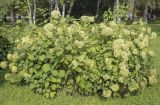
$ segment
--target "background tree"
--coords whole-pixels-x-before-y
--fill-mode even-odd
[[[82,16],[82,15],[97,16],[99,20],[100,18],[104,12],[109,10],[110,7],[113,14],[115,14],[119,10],[117,9],[122,9],[121,6],[130,7],[130,11],[127,13],[132,15],[132,19],[133,19],[137,16],[139,18],[143,17],[146,21],[155,19],[159,17],[160,17],[160,0],[0,0],[0,18],[4,17],[6,15],[10,15],[11,21],[13,25],[16,20],[16,17],[15,19],[16,14],[23,16],[23,19],[26,20],[25,18],[27,18],[29,23],[32,24],[36,24],[36,22],[43,22],[43,20],[49,19],[51,11],[52,11],[55,9],[61,12],[62,16],[72,16],[78,18]]]
[[[1,18],[7,14],[7,13],[10,9],[10,15],[12,24],[14,24],[15,20],[15,14],[14,1],[16,0],[0,0],[0,14],[2,17],[0,17]]]

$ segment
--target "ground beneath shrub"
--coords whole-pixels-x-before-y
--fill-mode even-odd
[[[121,98],[115,99],[103,99],[99,97],[95,96],[84,97],[80,96],[69,96],[62,94],[53,99],[45,99],[43,96],[33,93],[28,87],[24,86],[19,86],[13,85],[8,82],[4,80],[3,75],[4,77],[4,72],[0,71],[0,105],[160,105],[160,77],[159,75],[158,77],[159,82],[157,86],[143,90],[141,94],[137,96],[131,96],[125,99],[119,99]],[[158,34],[157,38],[153,40],[152,45],[152,49],[155,51],[156,55],[154,62],[156,68],[157,68],[158,73],[160,76],[160,63],[159,65],[160,59],[160,24],[153,24],[149,25],[152,27],[153,31],[156,31]]]

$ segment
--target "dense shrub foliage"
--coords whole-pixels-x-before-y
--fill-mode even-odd
[[[7,67],[7,62],[3,60],[6,60],[7,58],[7,53],[14,50],[14,49],[16,45],[16,41],[21,38],[27,35],[30,35],[35,33],[39,31],[38,30],[41,28],[37,28],[33,25],[31,25],[25,26],[21,24],[17,24],[16,26],[13,26],[5,24],[0,24],[0,69]],[[2,62],[3,61],[5,62]]]
[[[15,41],[20,38],[24,36],[29,35],[36,32],[37,28],[33,26],[29,26],[25,27],[26,26],[22,26],[16,25],[18,26],[13,26],[2,24],[4,25],[0,25],[0,61],[4,59],[5,59],[6,55],[8,51],[12,50],[13,46],[15,46]]]
[[[43,31],[39,31],[39,33],[26,36],[16,41],[16,48],[11,52],[7,56],[7,63],[10,73],[6,74],[4,77],[14,83],[18,82],[22,82],[30,85],[32,89],[48,98],[49,97],[54,97],[58,91],[64,90],[66,92],[70,94],[74,93],[78,93],[82,95],[90,95],[99,94],[107,98],[112,97],[121,96],[125,96],[131,94],[136,93],[145,87],[149,85],[153,85],[157,83],[156,75],[157,75],[156,71],[152,65],[152,57],[154,56],[154,52],[151,50],[149,48],[150,41],[156,36],[157,33],[151,32],[151,28],[146,27],[146,25],[141,21],[132,23],[132,25],[118,24],[112,21],[108,23],[94,23],[94,18],[92,17],[83,16],[79,22],[75,21],[69,21],[65,18],[61,18],[60,14],[56,11],[52,11],[52,17],[51,22],[45,25]],[[5,68],[4,63],[2,62],[0,67]]]

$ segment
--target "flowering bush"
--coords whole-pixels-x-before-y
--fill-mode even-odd
[[[30,85],[32,89],[48,98],[55,96],[57,92],[63,90],[68,93],[71,94],[76,92],[82,95],[90,95],[99,94],[107,98],[111,97],[122,96],[126,96],[126,94],[130,94],[135,93],[139,91],[143,88],[149,85],[153,85],[157,83],[156,75],[157,76],[156,71],[152,65],[152,59],[154,56],[154,52],[149,49],[150,40],[156,36],[156,33],[152,32],[150,28],[145,25],[142,21],[132,23],[132,25],[118,24],[112,21],[108,23],[94,23],[94,18],[90,17],[82,17],[80,22],[75,21],[69,23],[67,19],[61,17],[57,11],[52,11],[52,21],[44,26],[44,30],[39,32],[38,34],[26,36],[16,42],[16,46],[15,50],[7,55],[8,61],[8,68],[10,69],[10,73],[6,74],[4,77],[14,83],[17,82],[22,82]],[[2,62],[1,67],[6,67],[6,63]]]
[[[15,27],[8,25],[4,25],[6,24],[2,25],[2,27],[0,27],[0,61],[5,60],[6,58],[7,53],[12,50],[15,45],[16,47],[15,42],[15,41],[22,37],[36,32],[37,28],[33,26],[28,26],[26,27],[17,25],[16,27],[14,26]]]

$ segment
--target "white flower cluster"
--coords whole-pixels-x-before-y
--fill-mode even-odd
[[[30,36],[26,36],[22,38],[22,44],[27,45],[32,45],[33,44],[33,40],[34,39],[30,38]]]
[[[144,27],[142,27],[141,30],[142,32],[146,32],[148,30]]]
[[[89,38],[86,34],[85,31],[79,31],[80,36],[85,40],[87,40]]]
[[[131,54],[137,55],[139,52],[135,45],[133,41],[129,41],[125,43],[128,44],[130,51],[131,52],[133,53]]]
[[[140,35],[139,33],[138,39],[143,40],[144,36],[144,34],[142,32]]]
[[[100,23],[99,26],[100,29],[106,28],[106,24],[104,23]]]
[[[91,32],[94,33],[97,31],[95,27],[92,27]]]
[[[143,49],[147,47],[148,47],[149,39],[148,37],[142,37],[144,38],[139,39],[141,38],[137,39],[134,40],[134,41],[137,45],[139,48],[139,49]],[[142,35],[142,34],[141,33],[141,35]]]
[[[137,90],[138,88],[139,90],[139,85],[136,81],[132,81],[132,82],[128,84],[128,88],[130,92],[131,91],[132,92]]]
[[[125,78],[129,76],[129,72],[130,73],[128,69],[128,64],[127,66],[126,62],[122,62],[119,64],[120,72],[119,72],[121,76],[125,77]]]
[[[13,72],[11,73],[16,73],[17,71],[17,67],[15,63],[11,63],[10,65],[9,63],[9,69]]]
[[[142,51],[140,54],[142,58],[142,59],[146,59],[147,56],[145,52]]]
[[[120,76],[119,75],[118,80],[120,83],[124,83],[125,78],[122,76]]]
[[[110,88],[113,89],[111,90],[115,92],[119,90],[119,85],[118,84],[114,84],[110,86]]]
[[[44,26],[44,30],[47,32],[52,32],[54,27],[54,25],[50,23],[49,23]]]
[[[151,33],[151,28],[149,28],[151,27],[147,28],[147,31],[150,35]]]
[[[136,55],[138,54],[138,53],[137,49],[134,49],[132,53]]]
[[[57,19],[61,17],[61,13],[59,11],[55,10],[51,12],[51,17],[55,19]]]
[[[82,41],[75,40],[74,43],[78,48],[82,48],[84,46],[84,42]]]
[[[112,35],[114,31],[113,30],[111,27],[105,27],[103,28],[102,29],[102,35],[104,35],[108,36]]]
[[[50,48],[49,51],[50,54],[53,54],[54,50],[53,48]]]
[[[91,23],[89,22],[94,22],[94,17],[84,16],[82,16],[81,19],[82,22]]]
[[[96,62],[95,61],[90,59],[87,59],[83,62],[87,63],[85,64],[91,68],[89,69],[93,69],[96,68]]]
[[[106,81],[110,79],[111,78],[108,74],[104,74],[106,75],[103,75],[103,79]]]
[[[67,27],[67,33],[71,38],[74,33],[74,28],[72,27]]]
[[[61,35],[62,33],[63,35],[63,30],[60,26],[58,29],[57,27],[57,33]]]
[[[54,28],[53,24],[49,23],[44,26],[44,30],[46,34],[44,35],[46,35],[50,38],[51,38],[53,37],[53,33],[52,32]]]
[[[7,59],[10,61],[17,61],[19,58],[19,56],[17,52],[16,52],[12,54],[9,53],[7,56]]]
[[[76,69],[78,66],[79,65],[77,61],[75,60],[72,61],[73,69]]]
[[[112,46],[114,53],[114,55],[117,59],[117,57],[121,57],[124,59],[122,60],[128,61],[128,58],[130,54],[129,45],[126,43],[125,43],[123,39],[118,39],[114,41]]]
[[[78,58],[78,60],[79,62],[83,62],[85,59],[85,55],[80,55]]]
[[[136,34],[136,32],[132,31],[131,30],[131,35],[135,36]]]
[[[0,68],[5,69],[7,66],[7,62],[6,61],[2,61],[1,63],[0,61]]]
[[[104,90],[103,91],[103,96],[107,98],[110,98],[112,95],[112,91],[108,89]]]
[[[150,70],[149,83],[150,85],[154,85],[158,83],[158,81],[156,77],[157,77],[157,70],[156,69],[152,69]]]
[[[123,33],[126,35],[129,35],[131,32],[129,30],[125,29],[123,29]]]
[[[114,27],[112,28],[117,27],[117,25],[114,21],[110,21],[109,24],[109,26]]]
[[[112,59],[108,58],[105,58],[105,62],[107,70],[112,70],[113,66],[112,65]]]

